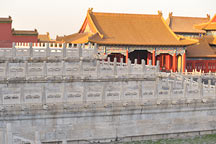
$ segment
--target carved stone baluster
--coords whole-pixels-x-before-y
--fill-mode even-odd
[[[131,62],[128,58],[128,65],[127,63],[128,69],[128,75],[132,74],[131,73]]]
[[[97,78],[101,77],[100,76],[100,61],[97,61],[97,68],[96,66]]]
[[[202,79],[201,76],[198,80],[199,96],[201,100],[203,97],[203,86]]]
[[[65,61],[62,61],[62,78],[64,79],[66,71],[65,65]]]
[[[25,61],[25,78],[27,81],[28,77],[28,61]]]
[[[33,58],[33,45],[34,44],[30,43],[29,48],[29,52],[30,58]]]
[[[47,58],[50,57],[51,51],[49,45],[49,43],[46,43],[46,56]]]
[[[9,68],[9,63],[10,62],[6,61],[5,66],[5,79],[8,80],[9,78],[9,73],[10,75]]]
[[[79,60],[82,56],[82,49],[81,44],[78,44],[77,46],[78,48],[78,50]]]
[[[15,59],[16,57],[16,46],[15,48],[16,44],[14,41],[12,44],[12,58]]]
[[[113,73],[115,77],[117,74],[117,60],[118,59],[114,58],[114,66]]]
[[[43,77],[46,78],[47,76],[47,64],[45,60],[43,63]]]
[[[82,78],[83,76],[84,73],[83,72],[83,62],[84,61],[80,60],[79,69],[79,73]]]
[[[184,83],[184,97],[186,101],[187,99],[187,80],[185,80]]]
[[[109,67],[110,65],[110,57],[108,57],[107,60]]]
[[[145,74],[146,67],[145,66],[145,60],[143,58],[141,62],[142,68],[142,73]]]
[[[66,45],[66,43],[63,43],[63,58],[66,58],[67,54]]]
[[[39,131],[35,131],[35,144],[41,144],[40,137],[40,132]]]

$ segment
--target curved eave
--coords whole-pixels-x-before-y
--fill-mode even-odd
[[[200,55],[196,55],[198,56],[189,56],[186,58],[216,58],[216,55],[204,55],[206,56]]]
[[[104,42],[100,42],[92,40],[89,40],[89,42],[96,43],[102,45],[115,45],[130,46],[158,46],[159,47],[163,46],[164,48],[164,46],[168,47],[175,46],[175,47],[182,46],[182,47],[189,46],[196,44],[198,42],[187,44],[140,44],[126,43],[114,43],[106,42],[108,43]]]

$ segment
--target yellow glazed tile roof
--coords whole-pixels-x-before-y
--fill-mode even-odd
[[[34,31],[28,30],[16,30],[12,29],[12,34],[15,35],[38,35],[38,33],[36,29]]]
[[[182,40],[177,37],[168,26],[163,18],[161,12],[157,15],[135,14],[131,14],[109,13],[104,13],[92,12],[92,8],[87,12],[87,16],[86,18],[93,34],[88,33],[88,41],[93,42],[100,44],[115,45],[164,45],[179,46],[183,46],[190,45],[196,43],[195,41],[186,39]],[[86,34],[84,34],[84,38],[86,41]],[[84,23],[80,31],[83,29]]]
[[[40,42],[49,42],[51,39],[49,33],[45,34],[42,34],[38,35],[38,38]]]
[[[12,19],[10,15],[8,18],[0,18],[0,23],[11,23],[12,21]]]
[[[210,18],[208,14],[206,18],[198,17],[185,17],[177,16],[173,16],[172,13],[170,13],[168,19],[166,21],[167,23],[174,32],[179,33],[205,33],[205,31],[203,30],[198,29],[194,28],[194,25],[207,22],[211,19]]]
[[[216,30],[216,13],[213,18],[209,21],[204,23],[201,23],[193,26],[196,28],[202,30]]]
[[[89,33],[77,33],[73,34],[70,35],[66,36],[65,36],[62,38],[64,42],[71,43],[87,43],[89,41],[89,37],[92,35]]]
[[[210,35],[206,36],[205,37],[205,38],[208,42],[210,45],[216,45],[216,36]]]
[[[195,44],[197,45],[188,46],[187,49],[187,57],[216,57],[216,52],[209,44],[208,40],[204,37],[204,38],[199,39],[199,43]]]

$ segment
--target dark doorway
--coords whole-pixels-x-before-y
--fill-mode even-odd
[[[130,53],[129,54],[129,58],[131,61],[131,63],[134,63],[134,60],[137,59],[137,63],[140,64],[141,64],[142,59],[146,60],[145,61],[145,64],[147,64],[147,59],[148,51],[146,50],[136,50]]]
[[[109,57],[111,62],[113,62],[115,57],[116,59],[117,57],[117,62],[121,62],[121,58],[123,58],[123,62],[125,63],[126,61],[125,60],[125,56],[119,53],[112,53],[107,56]]]

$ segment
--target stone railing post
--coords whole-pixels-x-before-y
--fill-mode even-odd
[[[173,94],[173,84],[171,82],[169,85],[169,94],[170,100],[173,100],[174,98],[172,94]]]
[[[152,65],[152,60],[149,60],[149,65]]]
[[[16,46],[15,48],[16,44],[14,41],[12,44],[12,57],[15,58],[16,58]]]
[[[177,80],[177,76],[175,74],[174,79],[174,84],[173,82],[175,88],[176,86]]]
[[[184,92],[184,98],[187,99],[187,80],[185,80],[184,83],[184,88],[183,86]]]
[[[114,61],[114,70],[113,68],[114,71],[113,73],[116,77],[117,73],[117,60],[115,56]]]
[[[62,143],[63,144],[67,144],[67,140],[63,140]]]
[[[41,144],[40,138],[40,134],[37,130],[35,133],[35,144]]]
[[[137,59],[134,59],[134,65],[137,65]]]
[[[145,60],[143,58],[141,62],[142,68],[142,73],[144,74],[146,69],[145,62]]]
[[[215,83],[215,99],[216,97],[216,81]]]
[[[92,48],[91,47],[91,43],[89,41],[88,45],[88,49]]]
[[[46,103],[46,86],[44,84],[42,87],[42,99],[41,97],[42,101],[42,105],[45,105]]]
[[[138,83],[139,96],[139,100],[142,101],[143,100],[142,97],[142,82],[140,80]]]
[[[97,61],[96,71],[97,73],[97,78],[101,77],[100,76],[100,61]]]
[[[198,85],[200,98],[202,99],[203,97],[203,85],[201,76],[198,80]]]
[[[79,44],[77,45],[78,49],[79,58],[83,57],[82,56],[82,49],[81,44]]]
[[[7,123],[6,126],[6,144],[13,144],[13,137],[12,132],[12,128],[10,123]]]
[[[20,103],[23,107],[24,101],[25,103],[24,90],[24,86],[22,85],[20,89]]]
[[[108,65],[110,65],[110,57],[107,58]]]
[[[49,43],[46,43],[46,57],[48,58],[49,57],[51,52],[50,51]]]
[[[6,61],[5,66],[5,79],[8,80],[9,76],[9,63],[10,62]]]
[[[81,77],[83,76],[83,62],[84,61],[80,60],[79,68],[79,72]]]
[[[121,58],[120,61],[120,66],[123,66],[123,58]]]
[[[65,61],[63,59],[62,64],[62,78],[64,78],[66,70],[65,67]]]
[[[209,79],[208,82],[208,89],[210,89],[211,83],[211,79]]]
[[[131,73],[131,62],[128,58],[128,65],[127,63],[128,69],[128,75],[132,74]]]
[[[63,43],[63,57],[64,59],[67,55],[66,47],[66,43]]]
[[[47,64],[45,60],[43,63],[43,75],[45,79],[47,76]]]
[[[98,47],[97,43],[94,43],[94,54],[97,55],[98,53]]]
[[[160,62],[161,61],[157,60],[156,68],[157,66],[156,71],[157,72],[161,71],[160,70]]]
[[[33,56],[33,46],[32,41],[29,45],[29,53],[31,59]]]
[[[25,61],[25,79],[29,78],[28,77],[28,61]]]
[[[158,96],[159,96],[158,93],[158,89],[159,77],[157,75],[156,77],[154,89],[154,97],[156,97],[157,99],[158,102]]]
[[[86,82],[83,82],[83,104],[86,104],[87,100],[87,91],[86,88],[87,90]]]

